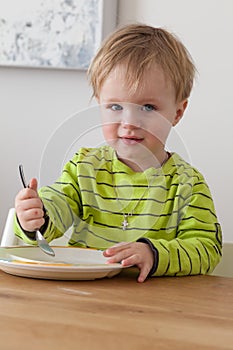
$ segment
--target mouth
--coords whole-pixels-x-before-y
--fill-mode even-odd
[[[122,143],[125,143],[127,145],[132,145],[141,143],[143,140],[143,138],[141,138],[133,136],[132,137],[128,136],[123,136],[119,138],[124,142]]]

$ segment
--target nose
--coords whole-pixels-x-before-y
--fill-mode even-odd
[[[136,129],[141,127],[141,124],[139,116],[137,112],[138,111],[128,110],[130,109],[126,110],[125,110],[122,116],[121,124],[123,128],[128,129]]]
[[[131,130],[140,128],[140,125],[133,123],[131,123],[123,121],[122,120],[121,124],[124,129],[128,129]]]

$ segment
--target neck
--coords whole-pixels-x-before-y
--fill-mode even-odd
[[[120,160],[129,167],[135,172],[142,172],[150,168],[159,168],[167,161],[169,157],[169,153],[164,150],[162,150],[159,154],[142,159],[137,160],[137,162],[135,162],[132,160],[126,159],[119,157],[119,161]]]

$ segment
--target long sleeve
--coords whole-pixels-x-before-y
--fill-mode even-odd
[[[154,250],[156,259],[153,271],[154,276],[177,276],[210,273],[221,259],[222,241],[221,229],[216,215],[214,205],[208,185],[200,172],[190,165],[174,152],[162,168],[151,168],[142,173],[135,173],[118,159],[111,148],[106,146],[96,149],[80,149],[70,162],[66,164],[60,177],[53,185],[41,188],[39,193],[49,218],[47,227],[44,232],[45,238],[50,241],[63,235],[70,226],[72,226],[72,234],[68,245],[86,247],[91,247],[103,250],[120,242],[147,241]],[[21,229],[16,222],[16,234],[28,243],[35,244]],[[128,221],[127,230],[122,230],[122,221],[126,212]]]
[[[220,224],[218,223],[212,198],[208,187],[200,173],[192,187],[192,191],[180,191],[177,196],[179,204],[178,206],[178,219],[176,231],[176,237],[172,239],[165,239],[166,235],[162,238],[158,239],[149,238],[151,242],[157,250],[158,254],[157,268],[154,274],[156,276],[166,275],[169,276],[176,276],[202,274],[211,273],[220,260],[222,247],[222,237]],[[185,196],[185,192],[190,194]]]
[[[65,233],[78,217],[82,211],[81,206],[81,201],[78,183],[77,181],[76,162],[77,154],[72,160],[68,162],[64,167],[61,175],[53,185],[40,188],[39,195],[43,203],[45,209],[48,214],[48,219],[46,227],[43,233],[44,236],[49,242],[56,238],[61,237]],[[36,242],[29,234],[22,230],[16,217],[14,228],[16,235],[21,238],[27,243],[32,244],[36,244]]]

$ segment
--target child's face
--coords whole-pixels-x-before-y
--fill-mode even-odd
[[[105,139],[116,151],[119,158],[127,164],[131,162],[144,162],[148,157],[148,160],[154,158],[158,160],[164,150],[164,146],[169,133],[172,126],[176,125],[182,116],[188,101],[176,102],[175,94],[175,90],[172,84],[166,80],[162,70],[158,67],[157,69],[149,70],[144,74],[141,84],[137,90],[132,93],[126,84],[125,77],[126,73],[123,67],[119,66],[111,72],[104,82],[99,95],[98,101],[101,106],[103,122],[103,132]],[[149,161],[149,166],[153,165],[153,161]]]

